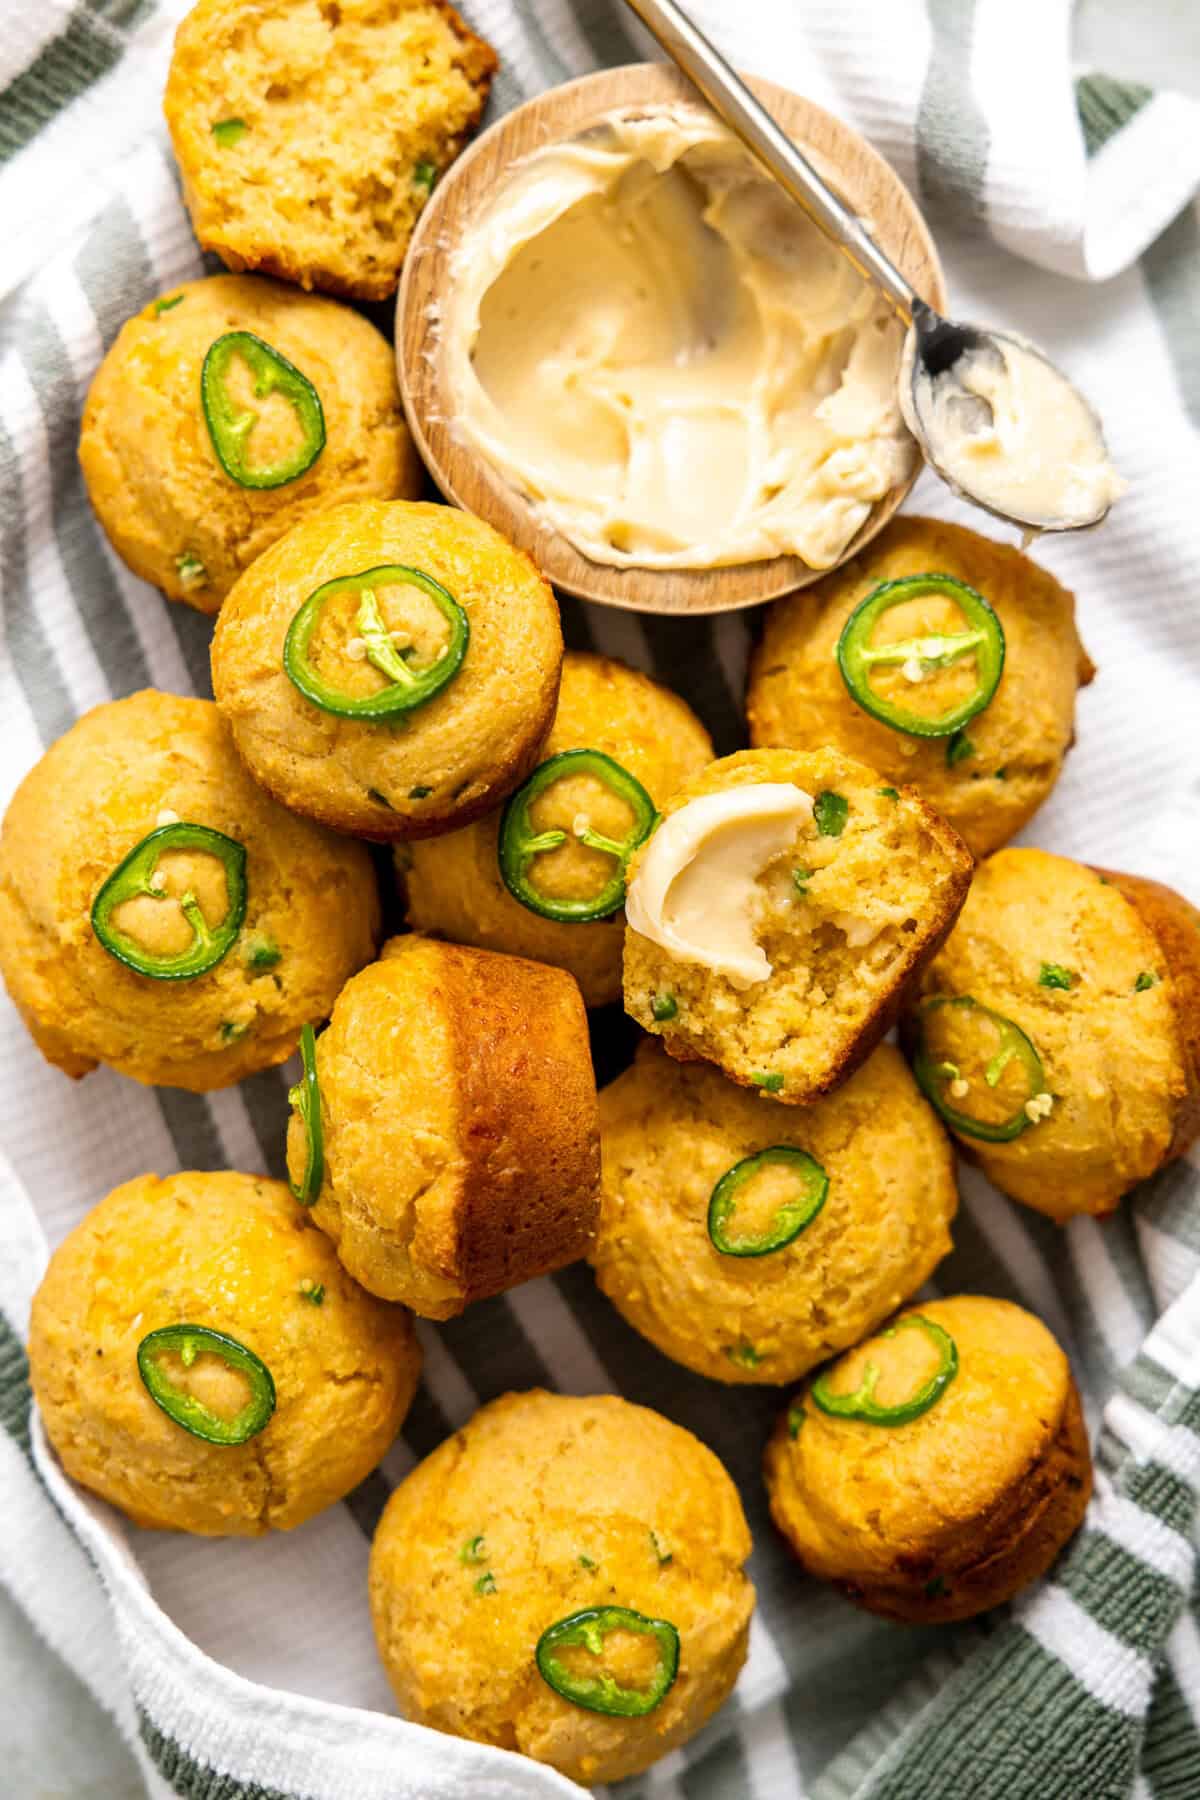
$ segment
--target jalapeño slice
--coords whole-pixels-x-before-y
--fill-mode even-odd
[[[381,565],[324,583],[303,602],[290,623],[283,650],[283,668],[295,687],[315,706],[335,716],[374,722],[388,722],[429,701],[459,673],[469,645],[470,629],[468,617],[453,595],[427,572],[403,565]],[[387,684],[372,694],[354,695],[331,687],[314,668],[310,654],[313,636],[326,603],[342,593],[357,593],[361,596],[355,622],[367,661],[385,677]],[[376,589],[396,585],[413,585],[429,596],[449,626],[449,641],[441,654],[426,666],[413,668],[396,646],[380,612]]]
[[[546,918],[569,923],[588,922],[608,917],[624,904],[626,871],[632,855],[649,836],[659,816],[649,793],[631,773],[604,752],[586,748],[562,752],[543,762],[507,802],[502,815],[498,844],[498,867],[507,890],[527,909]],[[594,830],[582,814],[569,831],[557,828],[539,831],[530,817],[535,800],[561,779],[583,775],[592,776],[628,805],[634,820],[626,836],[617,841]],[[583,845],[613,857],[612,873],[595,894],[579,899],[552,897],[537,887],[531,866],[538,855],[564,844],[572,834]]]
[[[1028,1103],[1045,1092],[1045,1077],[1041,1058],[1034,1043],[1018,1025],[968,995],[931,997],[921,1004],[917,1025],[917,1036],[913,1067],[917,1083],[950,1129],[964,1136],[991,1143],[1011,1142],[1037,1121],[1027,1110]],[[1011,1064],[1024,1075],[1026,1089],[1014,1111],[991,1120],[973,1116],[955,1102],[967,1094],[955,1095],[954,1087],[964,1085],[957,1062],[938,1056],[930,1046],[931,1024],[942,1013],[947,1021],[956,1015],[989,1031],[988,1054],[982,1077],[988,1091],[994,1093]]]
[[[162,980],[190,979],[213,969],[231,949],[243,923],[247,906],[246,851],[241,843],[212,828],[179,820],[152,831],[135,846],[103,883],[92,904],[91,924],[98,941],[109,954],[139,974]],[[175,897],[153,879],[163,855],[182,850],[211,855],[222,864],[228,900],[225,915],[218,925],[210,926],[191,887]],[[192,943],[183,951],[169,955],[152,953],[116,924],[115,913],[123,903],[145,895],[159,902],[176,901],[193,932]]]
[[[586,1710],[621,1717],[641,1717],[655,1710],[675,1683],[680,1653],[678,1629],[669,1621],[651,1618],[620,1605],[580,1610],[551,1625],[538,1640],[535,1662],[542,1677],[560,1697]],[[598,1660],[603,1655],[605,1639],[616,1630],[651,1637],[657,1642],[658,1662],[644,1687],[626,1687],[602,1669],[596,1674],[580,1668],[578,1659],[565,1663],[562,1653],[571,1647],[581,1647]]]
[[[740,1160],[722,1175],[713,1189],[707,1215],[708,1236],[716,1249],[724,1255],[752,1258],[786,1248],[815,1218],[825,1203],[830,1183],[823,1167],[805,1150],[777,1144]],[[763,1168],[775,1165],[784,1167],[795,1182],[795,1196],[779,1205],[765,1230],[756,1235],[730,1236],[729,1227],[736,1213],[739,1190]]]
[[[998,616],[982,594],[947,574],[925,573],[878,584],[858,605],[847,620],[837,646],[838,665],[848,691],[856,703],[876,720],[908,735],[926,738],[949,737],[991,703],[1005,664],[1005,636]],[[882,666],[899,667],[916,682],[939,670],[950,668],[970,655],[975,659],[976,681],[971,693],[939,714],[927,715],[881,695],[870,685],[873,670]],[[966,628],[958,633],[937,633],[874,646],[871,640],[880,618],[895,607],[928,594],[944,595],[953,601],[965,618]]]
[[[201,399],[203,412],[214,451],[224,472],[242,487],[270,490],[299,478],[313,465],[327,441],[320,395],[307,377],[278,351],[250,331],[232,331],[216,339],[206,353],[201,373]],[[261,415],[253,409],[241,409],[229,390],[230,367],[236,357],[245,362],[254,378],[254,396],[261,399],[276,391],[292,406],[300,431],[300,442],[291,453],[271,463],[251,467],[248,456],[250,440]]]
[[[824,1371],[812,1384],[809,1395],[819,1409],[829,1415],[884,1426],[896,1426],[912,1421],[926,1412],[939,1400],[958,1371],[958,1354],[954,1339],[939,1324],[914,1312],[903,1317],[880,1335],[888,1340],[904,1329],[920,1329],[929,1338],[938,1352],[938,1365],[921,1387],[906,1400],[890,1406],[881,1405],[874,1397],[880,1371],[875,1362],[867,1361],[860,1387],[849,1392],[834,1392],[830,1385],[830,1374]]]
[[[263,1430],[275,1410],[276,1396],[273,1378],[264,1361],[236,1339],[203,1325],[181,1323],[154,1330],[141,1340],[136,1353],[140,1377],[154,1403],[176,1423],[192,1435],[216,1445],[234,1446],[245,1442]],[[163,1363],[169,1355],[177,1356],[185,1368],[191,1368],[199,1355],[213,1355],[245,1379],[250,1395],[236,1413],[225,1417],[173,1380]]]
[[[289,1104],[299,1116],[304,1128],[305,1146],[304,1170],[299,1183],[289,1178],[289,1186],[294,1198],[304,1205],[310,1206],[316,1203],[323,1183],[324,1169],[323,1125],[319,1081],[316,1059],[315,1034],[311,1024],[304,1024],[300,1038],[300,1051],[303,1067],[301,1080],[288,1091]]]

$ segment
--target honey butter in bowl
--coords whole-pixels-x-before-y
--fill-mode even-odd
[[[802,586],[855,552],[896,511],[920,464],[897,400],[904,328],[886,302],[775,184],[674,69],[644,64],[587,77],[543,96],[504,118],[460,160],[427,210],[409,256],[398,303],[397,353],[410,426],[447,497],[482,515],[530,553],[549,579],[584,597],[656,612],[711,612],[753,603]],[[912,200],[893,172],[850,128],[786,91],[758,81],[754,89],[922,292],[942,298],[937,254]]]

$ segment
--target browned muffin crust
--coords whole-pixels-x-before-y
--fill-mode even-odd
[[[1098,868],[1095,872],[1114,885],[1134,907],[1159,944],[1173,984],[1172,999],[1188,1088],[1179,1105],[1173,1136],[1164,1163],[1180,1157],[1200,1135],[1200,911],[1178,892],[1149,878]]]
[[[782,1415],[764,1454],[764,1473],[773,1520],[805,1568],[869,1611],[906,1622],[939,1623],[965,1619],[1000,1604],[1045,1572],[1082,1521],[1092,1486],[1090,1451],[1079,1397],[1065,1354],[1040,1319],[1012,1303],[986,1296],[958,1295],[910,1307],[815,1378],[846,1394],[875,1367],[883,1406],[900,1403],[920,1369],[930,1373],[929,1348],[918,1331],[899,1332],[906,1320],[947,1332],[958,1356],[954,1371],[934,1401],[910,1417],[877,1420],[831,1412],[815,1398],[811,1380]]]
[[[599,1137],[596,1094],[583,1000],[572,977],[547,965],[414,936],[392,939],[380,959],[344,988],[316,1050],[324,1136],[325,1178],[311,1216],[335,1241],[343,1264],[368,1290],[435,1319],[455,1316],[468,1304],[578,1260],[589,1248],[599,1208]],[[307,1150],[303,1125],[294,1113],[287,1140],[292,1179],[302,1175]]]
[[[935,1554],[896,1555],[895,1579],[871,1584],[837,1580],[832,1584],[849,1599],[870,1612],[904,1623],[935,1624],[958,1622],[1001,1604],[1047,1572],[1060,1550],[1082,1523],[1093,1486],[1091,1458],[1079,1394],[1073,1379],[1059,1426],[1022,1476],[973,1527],[970,1537]],[[773,1506],[772,1515],[786,1537],[786,1529]]]

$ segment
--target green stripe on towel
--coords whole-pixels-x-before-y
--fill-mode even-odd
[[[1153,96],[1153,90],[1139,83],[1119,81],[1101,73],[1092,73],[1077,80],[1075,85],[1076,107],[1084,135],[1087,156],[1091,157],[1135,116]]]
[[[184,1800],[299,1800],[297,1795],[257,1782],[244,1782],[234,1777],[220,1773],[194,1759],[190,1753],[160,1728],[140,1706],[138,1712],[139,1734],[158,1770]]]
[[[152,10],[150,0],[93,0],[73,13],[66,26],[0,94],[0,167],[31,142],[41,129],[120,62],[133,28]]]

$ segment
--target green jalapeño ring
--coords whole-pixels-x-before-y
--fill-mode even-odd
[[[498,841],[498,867],[507,890],[527,909],[547,919],[570,923],[583,923],[604,919],[624,904],[627,866],[632,856],[653,830],[659,816],[650,795],[635,777],[612,758],[599,751],[584,748],[558,753],[540,765],[504,806]],[[595,831],[586,820],[576,822],[571,831],[580,843],[613,857],[612,875],[594,895],[582,899],[551,898],[540,890],[533,879],[531,865],[537,856],[561,846],[571,834],[559,828],[537,831],[530,814],[537,798],[561,779],[589,774],[629,806],[634,821],[626,836],[618,841]]]
[[[827,1415],[883,1426],[898,1426],[918,1418],[936,1404],[958,1372],[958,1354],[954,1340],[940,1325],[920,1314],[908,1314],[880,1335],[885,1339],[893,1338],[900,1330],[919,1329],[930,1339],[939,1354],[937,1367],[919,1389],[906,1400],[890,1406],[881,1405],[874,1397],[880,1371],[875,1362],[867,1361],[862,1382],[857,1389],[845,1393],[832,1391],[829,1373],[822,1373],[811,1385],[810,1398]]]
[[[109,954],[139,974],[162,980],[190,979],[210,971],[226,956],[240,932],[247,906],[246,851],[241,843],[209,827],[181,821],[155,829],[135,846],[100,887],[91,910],[91,922],[96,938]],[[163,902],[176,898],[152,880],[163,854],[189,850],[216,857],[224,870],[228,903],[224,917],[215,928],[209,925],[192,888],[178,896],[178,903],[194,935],[186,950],[170,955],[154,955],[117,927],[113,914],[122,903],[145,895]]]
[[[1036,1122],[1025,1108],[1028,1101],[1045,1092],[1045,1076],[1040,1054],[1031,1039],[1014,1022],[967,995],[957,996],[935,996],[925,1001],[920,1008],[913,1068],[918,1084],[946,1125],[958,1134],[988,1143],[1011,1142]],[[984,1079],[989,1089],[995,1089],[1009,1064],[1015,1061],[1025,1074],[1028,1090],[1017,1110],[1005,1119],[993,1123],[978,1119],[952,1104],[952,1084],[960,1077],[956,1064],[934,1058],[928,1048],[926,1020],[945,1007],[987,1020],[997,1031],[997,1048],[984,1069]]]
[[[805,1150],[777,1144],[740,1160],[722,1175],[712,1191],[707,1217],[708,1236],[716,1249],[725,1256],[754,1257],[770,1254],[787,1246],[817,1217],[825,1202],[830,1184],[824,1168]],[[765,1231],[758,1235],[731,1236],[728,1229],[736,1212],[738,1191],[764,1167],[784,1166],[796,1179],[796,1196],[778,1207]]]
[[[323,1124],[314,1030],[311,1024],[305,1024],[301,1030],[300,1047],[303,1069],[301,1080],[288,1091],[289,1105],[296,1111],[304,1127],[305,1147],[305,1161],[303,1174],[299,1182],[288,1180],[293,1197],[303,1205],[312,1206],[317,1202],[323,1182],[324,1166]]]
[[[284,644],[283,667],[290,681],[311,704],[334,716],[371,722],[389,722],[428,702],[459,674],[471,638],[468,616],[451,593],[425,571],[402,565],[381,565],[352,575],[336,578],[320,586],[303,603],[291,621]],[[331,687],[317,672],[310,659],[311,642],[323,609],[330,600],[343,593],[361,594],[355,625],[367,659],[388,684],[372,694],[356,696]],[[398,649],[381,614],[375,589],[397,585],[414,585],[430,597],[449,626],[449,642],[439,656],[425,667],[412,668],[405,652]]]
[[[946,574],[925,573],[878,584],[856,607],[845,624],[837,646],[838,665],[850,697],[874,719],[907,735],[925,738],[947,737],[959,730],[991,702],[1002,675],[1005,658],[1005,637],[999,618],[985,598],[974,589]],[[968,656],[975,658],[976,684],[968,696],[940,714],[926,715],[880,696],[870,685],[873,669],[884,666],[898,667],[916,683],[937,671],[950,668]],[[870,642],[877,623],[890,609],[929,594],[943,595],[952,600],[964,616],[967,628],[960,632],[915,637],[876,646]]]
[[[201,403],[213,449],[224,472],[241,487],[271,490],[297,479],[311,467],[324,448],[327,435],[320,396],[308,378],[274,348],[249,331],[234,331],[217,338],[206,353],[201,374]],[[261,415],[253,409],[239,409],[228,388],[230,367],[236,356],[245,362],[254,378],[254,396],[261,399],[276,391],[292,406],[300,429],[300,441],[295,450],[273,463],[251,467],[248,460],[249,441]]]
[[[142,1381],[153,1402],[175,1423],[194,1436],[212,1444],[230,1446],[242,1444],[263,1430],[275,1410],[276,1394],[273,1378],[265,1363],[238,1340],[205,1326],[181,1322],[150,1332],[137,1346],[137,1366]],[[245,1404],[231,1416],[221,1415],[171,1379],[164,1366],[164,1357],[175,1354],[188,1370],[200,1355],[213,1355],[245,1379],[250,1391]]]
[[[676,1681],[680,1654],[678,1629],[668,1621],[655,1619],[619,1605],[580,1610],[551,1625],[542,1635],[536,1647],[536,1664],[544,1681],[565,1700],[586,1710],[618,1717],[642,1717],[656,1709]],[[580,1646],[598,1659],[603,1655],[605,1639],[615,1630],[653,1638],[657,1644],[659,1661],[643,1687],[625,1687],[606,1671],[594,1674],[564,1663],[561,1651]]]

